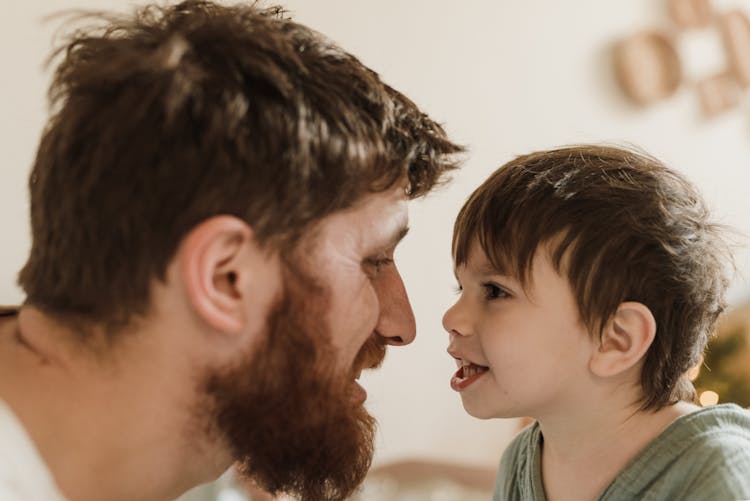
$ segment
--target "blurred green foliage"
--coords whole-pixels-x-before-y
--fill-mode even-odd
[[[699,374],[694,383],[699,395],[702,391],[711,390],[719,394],[719,403],[733,402],[743,407],[750,407],[750,341],[750,333],[745,325],[730,331],[723,332],[709,342]]]

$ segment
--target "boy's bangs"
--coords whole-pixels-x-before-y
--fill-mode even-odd
[[[538,243],[536,235],[529,232],[519,231],[528,224],[516,221],[511,225],[506,214],[503,218],[502,212],[508,209],[493,200],[492,190],[483,185],[474,193],[461,210],[455,222],[452,246],[452,253],[455,267],[467,263],[473,245],[478,244],[492,266],[498,274],[512,277],[525,286],[530,275],[532,262]]]

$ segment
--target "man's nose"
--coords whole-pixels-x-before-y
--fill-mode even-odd
[[[377,284],[377,292],[380,305],[380,315],[375,331],[390,345],[399,346],[408,345],[414,341],[416,334],[416,325],[414,315],[401,277],[394,265],[390,271],[383,274]]]

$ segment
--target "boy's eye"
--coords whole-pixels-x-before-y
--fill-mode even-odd
[[[461,294],[463,291],[463,287],[459,284],[455,286],[454,289],[455,294]]]
[[[485,299],[492,300],[502,298],[510,296],[505,290],[496,284],[489,282],[487,283],[483,283],[482,286],[485,292]]]

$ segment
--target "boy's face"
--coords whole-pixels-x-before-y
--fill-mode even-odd
[[[580,321],[577,307],[569,282],[555,271],[544,245],[538,249],[533,261],[531,275],[525,291],[517,279],[501,274],[494,270],[480,246],[475,243],[472,247],[467,262],[455,270],[460,289],[460,298],[444,315],[443,324],[449,335],[448,351],[457,361],[459,369],[451,381],[451,386],[460,393],[464,407],[470,415],[481,418],[531,416],[538,419],[555,414],[584,400],[590,355],[596,344],[585,325]]]

